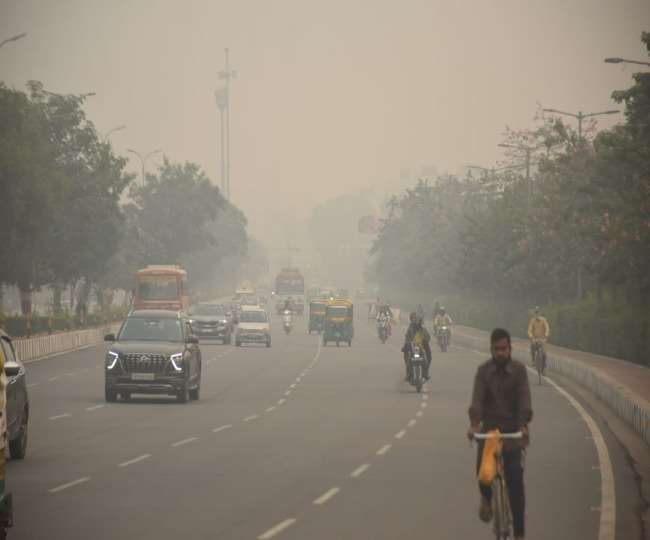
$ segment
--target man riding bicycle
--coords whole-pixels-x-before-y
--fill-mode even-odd
[[[550,328],[547,319],[541,315],[540,309],[537,305],[534,310],[534,316],[530,319],[528,327],[528,336],[531,343],[530,347],[531,357],[531,361],[534,365],[535,359],[535,352],[537,348],[541,348],[542,358],[542,374],[544,374],[546,363],[546,354],[544,344],[547,340],[550,334]]]
[[[480,365],[475,377],[471,405],[469,409],[470,426],[467,435],[471,441],[476,433],[485,432],[496,429],[503,433],[514,433],[521,431],[525,437],[520,441],[514,440],[504,440],[502,455],[513,521],[515,540],[524,539],[525,498],[523,474],[523,449],[528,443],[528,425],[532,418],[531,399],[526,367],[511,357],[511,336],[506,330],[498,328],[491,333],[491,350],[492,358]],[[491,487],[479,484],[481,499],[478,516],[486,523],[492,520]],[[484,441],[478,441],[477,472],[481,463]]]
[[[429,373],[431,361],[430,334],[423,325],[423,319],[414,312],[410,313],[410,323],[405,336],[405,342],[402,351],[404,354],[404,360],[406,368],[406,376],[405,381],[409,381],[411,377],[411,367],[410,362],[411,344],[414,343],[422,348],[425,352],[426,360],[424,377],[428,380],[430,377]]]

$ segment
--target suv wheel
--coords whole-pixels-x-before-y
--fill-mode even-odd
[[[190,399],[190,393],[188,384],[186,382],[181,390],[180,389],[177,395],[177,401],[180,403],[187,403]]]
[[[196,387],[196,388],[190,390],[189,393],[189,397],[193,400],[199,400],[200,398],[200,383],[198,383]]]
[[[109,387],[105,387],[105,400],[108,402],[115,402],[117,399],[117,392]]]
[[[9,445],[10,455],[12,459],[23,459],[26,454],[28,435],[28,413],[26,408],[23,414],[23,416],[19,434],[15,439],[9,441]]]

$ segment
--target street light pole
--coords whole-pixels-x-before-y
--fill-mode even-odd
[[[527,208],[529,212],[530,210],[532,191],[531,176],[530,172],[531,164],[531,153],[538,148],[525,145],[515,145],[503,143],[498,144],[499,147],[517,149],[525,152],[525,166],[526,172],[527,194]]]
[[[609,110],[600,112],[590,113],[586,114],[579,110],[578,113],[574,113],[562,111],[555,109],[545,108],[542,112],[550,112],[550,113],[568,116],[578,119],[578,133],[579,141],[582,141],[582,123],[585,118],[598,116],[605,115],[616,114],[620,112],[619,110]]]
[[[161,150],[157,149],[150,152],[143,157],[140,153],[130,148],[127,148],[127,151],[135,155],[139,158],[141,163],[142,177],[142,186],[145,187],[145,164],[147,159],[152,156],[156,154],[161,152]]]
[[[609,58],[605,58],[604,61],[606,63],[618,64],[619,63],[626,63],[642,65],[646,66],[650,66],[650,62],[631,60],[620,58],[615,57],[611,57]]]
[[[118,131],[122,130],[126,128],[126,125],[119,125],[107,131],[102,137],[104,141],[104,143],[106,143],[110,142],[110,135],[115,132]]]
[[[221,184],[221,190],[224,197],[228,198],[227,189],[225,158],[225,116],[226,98],[225,89],[222,88],[215,91],[215,96],[218,108],[219,108],[220,134],[220,154]]]
[[[10,42],[16,41],[26,36],[28,34],[24,33],[19,34],[6,39],[0,42],[0,47]]]
[[[225,70],[219,72],[219,78],[225,81],[224,89],[225,93],[225,166],[226,172],[225,176],[226,184],[226,196],[229,200],[231,195],[230,178],[230,94],[230,80],[236,77],[236,72],[230,69],[229,54],[229,48],[225,48]]]

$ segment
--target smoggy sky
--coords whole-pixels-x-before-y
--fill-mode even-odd
[[[30,79],[42,80],[48,90],[63,93],[97,92],[87,103],[88,115],[102,133],[122,123],[128,128],[111,136],[117,152],[125,153],[128,146],[144,152],[160,147],[173,160],[192,160],[204,167],[215,183],[219,182],[218,111],[213,97],[224,60],[223,47],[230,46],[233,66],[239,74],[232,87],[232,191],[234,202],[247,212],[253,232],[264,238],[277,222],[306,215],[313,205],[338,194],[384,184],[408,167],[416,175],[425,164],[454,172],[468,163],[490,166],[503,155],[497,145],[506,124],[516,129],[530,127],[538,105],[572,111],[599,111],[613,108],[611,90],[629,87],[634,69],[602,63],[606,55],[647,60],[639,38],[642,30],[650,30],[650,0],[456,0],[329,0],[188,1],[172,0],[0,0],[0,40],[23,31],[29,36],[0,48],[0,79],[19,89]],[[610,126],[616,117],[605,117],[598,125]]]

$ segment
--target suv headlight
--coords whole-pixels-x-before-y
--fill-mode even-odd
[[[170,360],[175,371],[180,372],[183,370],[182,359],[183,361],[183,354],[182,352],[180,353],[175,353],[170,356]]]
[[[106,366],[108,370],[110,370],[114,369],[119,359],[119,353],[118,353],[114,351],[108,351],[106,361]]]

